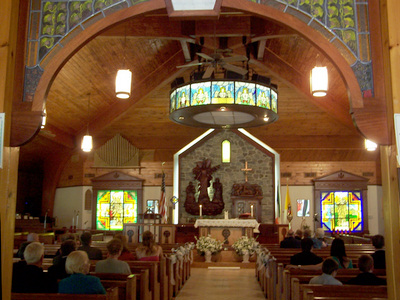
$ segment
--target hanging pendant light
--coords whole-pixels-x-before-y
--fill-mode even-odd
[[[328,88],[328,74],[327,67],[320,66],[318,60],[319,56],[317,56],[317,62],[316,66],[312,69],[310,76],[310,82],[311,92],[313,96],[318,97],[322,97],[326,96]]]
[[[117,73],[116,79],[115,86],[116,97],[122,99],[126,99],[130,97],[131,93],[132,72],[128,69],[119,69]]]
[[[45,107],[43,111],[42,118],[41,129],[45,128],[47,115],[46,109]]]
[[[85,152],[89,152],[92,150],[93,146],[93,140],[91,135],[89,135],[89,117],[90,99],[90,95],[89,93],[88,104],[88,109],[87,114],[88,112],[87,127],[87,133],[85,136],[84,135],[82,140],[81,149]]]
[[[377,147],[377,144],[371,141],[372,140],[365,139],[365,147],[367,151],[375,151]]]
[[[130,70],[125,68],[126,69],[119,69],[116,76],[115,87],[116,97],[122,99],[127,99],[130,97],[131,93],[132,73]],[[127,65],[126,64],[125,52],[126,46],[126,26],[125,28],[124,49],[123,62],[123,66]]]

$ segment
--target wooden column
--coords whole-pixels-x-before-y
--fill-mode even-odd
[[[18,26],[18,21],[19,0],[2,0],[0,3],[0,19],[2,23],[0,27],[0,112],[5,112],[4,137],[3,158],[3,166],[0,170],[0,191],[1,245],[1,283],[2,299],[7,300],[11,298],[11,282],[14,233],[15,213],[17,184],[18,168],[19,148],[9,148],[12,101],[15,89],[14,82],[14,69],[15,65],[16,41]]]
[[[399,23],[398,18],[398,13],[400,10],[400,2],[397,0],[386,0],[380,1],[380,5],[382,24],[382,34],[383,38],[382,47],[384,58],[387,104],[387,117],[388,121],[389,135],[392,139],[391,145],[381,147],[381,164],[383,195],[383,202],[385,233],[386,259],[388,287],[388,299],[400,299],[400,263],[398,257],[400,244],[399,235],[400,223],[399,179],[399,174],[398,163],[396,157],[397,154],[393,120],[394,113],[400,113],[400,88],[398,83],[400,82],[400,33],[398,30]]]

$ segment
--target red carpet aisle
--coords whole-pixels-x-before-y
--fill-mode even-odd
[[[263,295],[260,287],[256,279],[254,269],[224,270],[214,270],[202,268],[192,268],[192,274],[190,278],[186,283],[176,298],[176,300],[219,300],[224,299],[228,300],[259,299],[266,299]]]

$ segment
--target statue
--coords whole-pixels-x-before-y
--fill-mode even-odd
[[[210,201],[207,190],[210,185],[210,182],[212,178],[211,174],[218,170],[220,166],[211,167],[211,160],[207,159],[202,160],[204,161],[197,162],[197,166],[193,169],[193,173],[195,174],[195,179],[199,181],[199,188],[200,192],[198,200],[199,205],[200,204],[205,204],[209,202]]]
[[[186,199],[184,205],[186,211],[192,214],[197,215],[199,214],[199,204],[196,202],[195,195],[196,192],[195,187],[192,182],[189,182],[189,184],[186,189]]]
[[[205,160],[196,163],[196,167],[192,170],[195,175],[195,179],[199,181],[198,187],[199,191],[199,195],[197,201],[195,200],[196,189],[192,182],[190,182],[186,189],[186,199],[184,204],[185,210],[189,213],[193,215],[199,215],[199,205],[202,204],[202,215],[217,215],[223,212],[224,206],[223,198],[222,193],[222,184],[218,178],[216,178],[212,185],[214,190],[214,195],[211,202],[208,193],[208,187],[210,187],[212,178],[211,174],[220,168],[220,165],[211,167],[211,160],[207,159],[203,159]]]

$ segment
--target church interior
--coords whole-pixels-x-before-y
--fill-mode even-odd
[[[388,289],[388,299],[400,299],[400,291],[396,284],[400,276],[395,259],[398,250],[399,203],[395,121],[391,116],[400,109],[395,99],[399,94],[393,83],[398,79],[398,50],[388,46],[399,38],[392,12],[400,7],[395,1],[323,1],[315,2],[270,0],[266,1],[216,0],[211,9],[194,9],[181,1],[182,8],[178,10],[174,0],[56,0],[6,1],[3,11],[10,23],[0,33],[8,47],[0,62],[10,67],[1,71],[2,110],[3,144],[1,179],[1,262],[3,299],[11,299],[11,281],[5,277],[12,269],[12,251],[28,232],[37,232],[54,244],[64,233],[89,231],[107,240],[113,233],[122,231],[134,243],[139,243],[144,229],[152,230],[159,244],[184,244],[210,234],[226,243],[226,250],[242,235],[254,237],[262,244],[279,244],[289,229],[323,229],[328,237],[340,233],[348,244],[370,243],[370,237],[379,234],[385,236]],[[312,71],[314,67],[326,67],[328,82],[323,96],[314,96]],[[220,219],[256,222],[254,227],[224,229],[214,223]],[[116,74],[120,70],[130,70],[129,90],[117,91]],[[264,296],[270,299],[290,299],[270,291],[271,287],[263,286]],[[89,149],[82,150],[82,139],[90,136],[92,143]],[[195,254],[193,267],[204,268],[200,257]],[[231,255],[220,255],[221,266],[226,266]],[[166,288],[166,294],[155,300],[171,300]],[[367,141],[375,143],[375,149],[366,149]]]

